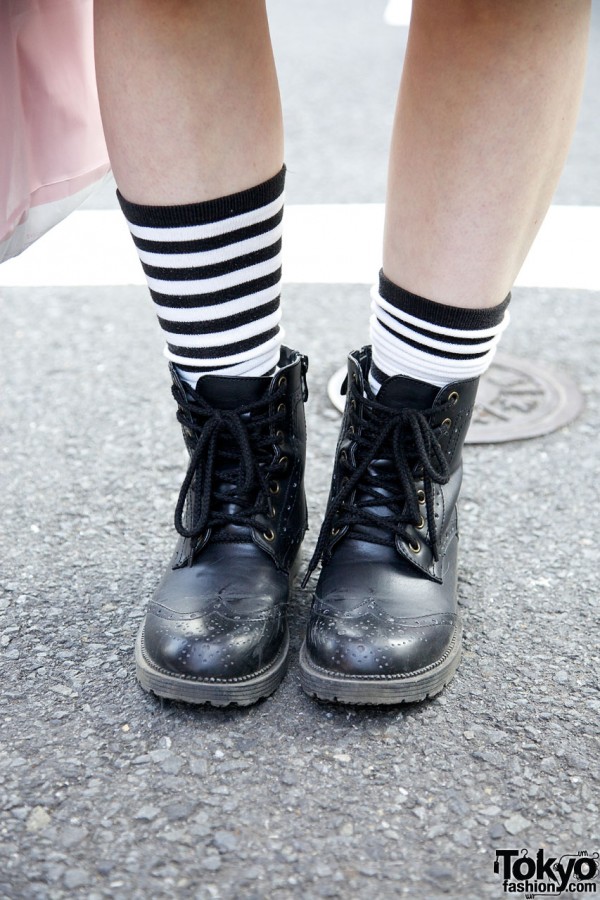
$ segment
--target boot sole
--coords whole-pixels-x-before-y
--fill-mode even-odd
[[[160,697],[195,704],[205,704],[217,707],[224,707],[229,705],[248,706],[272,694],[281,682],[287,670],[289,643],[289,634],[286,630],[284,642],[273,662],[257,674],[243,678],[227,680],[212,679],[200,680],[185,676],[177,676],[154,667],[144,652],[142,623],[137,636],[135,648],[136,676],[142,688],[148,692]]]
[[[420,671],[407,675],[382,679],[377,677],[346,676],[323,669],[315,665],[310,659],[305,641],[300,652],[301,685],[304,691],[313,698],[342,704],[359,705],[391,705],[423,701],[436,695],[448,684],[454,675],[461,659],[462,626],[458,625],[448,652],[439,662]]]

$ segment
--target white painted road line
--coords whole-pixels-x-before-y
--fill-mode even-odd
[[[126,225],[119,210],[85,210],[74,213],[21,255],[0,265],[0,286],[67,286],[144,284],[145,280]],[[372,284],[380,268],[384,208],[382,204],[332,204],[328,205],[290,205],[286,208],[283,265],[284,281],[289,283]],[[600,290],[600,206],[552,206],[529,256],[516,282],[518,286]]]
[[[389,0],[384,12],[384,20],[386,24],[399,27],[409,27],[412,4],[411,0]]]

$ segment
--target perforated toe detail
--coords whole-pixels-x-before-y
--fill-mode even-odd
[[[181,618],[158,616],[149,611],[144,632],[144,650],[147,661],[158,670],[195,679],[234,679],[255,674],[270,663],[276,657],[285,629],[285,621],[283,615],[276,613],[251,618],[247,617],[235,619],[214,611],[210,615]]]
[[[400,619],[387,615],[377,608],[376,603],[370,602],[361,608],[360,614],[337,615],[328,607],[314,608],[307,634],[307,648],[313,664],[329,672],[348,676],[382,678],[413,674],[439,663],[451,646],[456,627],[457,616],[450,614],[425,616],[420,618]]]

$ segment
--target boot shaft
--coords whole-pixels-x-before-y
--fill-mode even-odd
[[[194,389],[180,379],[175,368],[171,368],[174,396],[178,404],[177,418],[180,422],[190,461],[176,510],[176,527],[182,537],[178,547],[176,565],[188,564],[210,541],[237,542],[252,541],[268,554],[281,569],[288,569],[296,555],[307,526],[307,509],[304,487],[306,436],[304,405],[308,395],[306,382],[307,358],[283,347],[277,372],[269,376],[251,377],[203,376]]]
[[[335,459],[328,508],[311,569],[319,558],[328,559],[339,543],[349,538],[393,546],[410,565],[433,580],[442,580],[443,555],[449,527],[456,532],[456,505],[462,478],[462,449],[470,422],[478,385],[478,378],[440,388],[403,376],[389,378],[374,397],[367,384],[371,358],[369,346],[348,357],[348,375],[343,387],[347,398]]]

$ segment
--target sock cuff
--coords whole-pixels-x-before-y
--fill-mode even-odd
[[[220,198],[203,202],[169,206],[157,206],[137,204],[129,201],[117,190],[117,199],[126,218],[130,224],[156,228],[191,226],[217,222],[253,211],[274,202],[283,194],[286,170],[285,164],[279,172],[272,178],[252,188]]]
[[[502,322],[511,298],[510,292],[501,303],[494,307],[485,309],[473,309],[453,307],[423,298],[408,291],[390,281],[381,269],[379,279],[379,292],[381,297],[396,308],[424,322],[442,327],[464,331],[474,331],[496,327]]]

